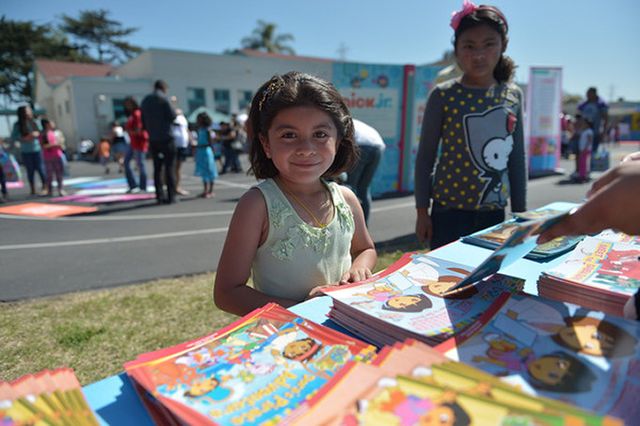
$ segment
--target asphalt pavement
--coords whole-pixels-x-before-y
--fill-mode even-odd
[[[255,183],[255,179],[243,173],[222,175],[216,181],[214,199],[202,199],[194,196],[203,190],[201,180],[193,175],[194,160],[189,158],[183,168],[183,186],[194,195],[182,197],[178,204],[158,205],[152,200],[106,206],[94,214],[50,219],[0,214],[0,301],[12,301],[138,283],[160,278],[196,274],[215,271],[235,204],[241,195]],[[374,200],[369,224],[371,235],[379,248],[415,247],[414,227],[415,217],[413,194]],[[528,208],[534,208],[556,201],[581,202],[591,184],[569,184],[567,177],[574,167],[572,160],[562,160],[561,165],[566,171],[565,175],[553,175],[530,180],[528,187]],[[104,176],[102,167],[95,163],[77,161],[69,163],[72,177],[95,176],[113,178],[115,174]],[[29,198],[25,188],[10,190],[11,203],[46,201],[46,198]],[[639,149],[638,144],[625,144],[611,149],[612,165],[628,153]]]

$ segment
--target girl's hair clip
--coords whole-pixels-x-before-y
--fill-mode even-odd
[[[279,91],[280,89],[284,87],[284,83],[280,80],[276,79],[271,82],[264,91],[261,99],[258,106],[258,110],[262,112],[263,105],[266,100],[272,95]]]
[[[468,0],[463,0],[463,5],[461,10],[452,12],[452,16],[451,18],[450,25],[456,32],[459,25],[463,18],[476,11],[480,7]]]

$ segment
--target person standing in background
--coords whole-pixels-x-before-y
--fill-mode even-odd
[[[125,136],[125,132],[122,126],[116,121],[114,121],[111,126],[111,149],[114,160],[118,165],[118,173],[124,173],[124,160],[127,153],[129,149]]]
[[[154,85],[154,92],[146,96],[141,104],[142,120],[149,135],[149,140],[154,169],[154,182],[157,202],[167,204],[176,203],[175,192],[175,164],[176,150],[172,128],[176,115],[166,95],[168,87],[167,83],[161,80],[157,80]],[[168,191],[165,197],[163,185],[163,177]]]
[[[221,141],[222,145],[224,160],[224,164],[220,174],[225,174],[230,168],[234,173],[238,173],[242,171],[239,161],[239,152],[234,145],[237,135],[235,128],[228,122],[220,122],[220,129],[216,132],[218,141]]]
[[[176,149],[176,156],[175,183],[176,187],[175,192],[180,195],[189,195],[189,192],[180,187],[181,177],[181,167],[183,163],[187,159],[192,142],[191,133],[189,132],[187,119],[181,109],[176,109],[176,118],[173,123],[173,132]]]
[[[30,195],[36,195],[35,188],[35,173],[37,172],[40,177],[42,186],[41,195],[46,195],[46,178],[39,139],[40,133],[33,116],[33,111],[29,105],[19,106],[17,110],[18,121],[14,124],[11,136],[12,140],[19,141],[22,160],[27,172],[27,176],[30,187]]]
[[[4,162],[0,161],[0,204],[6,202],[8,195],[5,172],[4,173],[3,163]],[[4,142],[2,138],[0,138],[0,160],[5,156],[9,157],[8,156],[4,149]]]
[[[212,124],[212,120],[206,112],[201,112],[197,117],[198,134],[197,138],[197,142],[195,146],[195,175],[201,177],[203,182],[203,192],[199,196],[203,198],[211,198],[214,196],[213,189],[215,180],[218,175],[213,153],[211,146],[211,140],[210,127]]]
[[[134,192],[138,189],[144,192],[147,190],[147,176],[145,163],[145,159],[149,143],[147,131],[143,128],[142,115],[141,111],[136,101],[133,97],[127,97],[124,101],[125,114],[128,116],[125,128],[129,136],[130,144],[124,160],[125,173],[129,188],[128,193]],[[136,163],[139,173],[139,181],[137,183],[130,164],[132,157]]]
[[[386,146],[382,137],[376,129],[357,119],[353,119],[355,134],[355,141],[359,149],[359,160],[352,169],[348,171],[346,184],[352,188],[358,198],[363,209],[365,220],[368,223],[372,199],[371,198],[370,186]]]
[[[462,9],[453,14],[450,25],[454,30],[454,53],[458,64],[463,72],[462,76],[437,85],[429,95],[425,111],[415,169],[416,233],[419,242],[429,241],[432,249],[445,245],[461,237],[504,221],[506,205],[510,197],[512,212],[525,211],[527,174],[523,127],[523,94],[512,80],[515,73],[515,63],[505,53],[508,42],[508,23],[501,11],[493,6],[477,5],[465,0]]]
[[[43,150],[43,154],[46,171],[46,185],[47,195],[53,195],[53,180],[55,176],[57,184],[58,193],[61,197],[67,194],[63,191],[64,165],[63,159],[64,155],[62,148],[56,140],[55,130],[52,122],[45,118],[41,119],[42,131],[40,135],[40,139]]]
[[[605,101],[600,98],[595,87],[590,87],[586,93],[586,100],[579,105],[578,104],[578,109],[582,115],[584,117],[591,123],[594,134],[591,150],[592,153],[595,154],[601,141],[603,141],[604,132],[608,127],[608,106]]]

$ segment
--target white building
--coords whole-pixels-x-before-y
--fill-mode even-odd
[[[83,137],[95,140],[109,132],[111,122],[123,116],[123,99],[128,96],[133,96],[140,101],[146,94],[150,93],[155,80],[162,79],[169,84],[169,95],[177,97],[177,106],[187,114],[201,106],[226,114],[243,112],[251,100],[256,89],[274,74],[280,74],[293,70],[305,72],[330,80],[333,61],[325,59],[271,54],[254,51],[243,51],[239,54],[223,55],[162,49],[149,49],[119,68],[103,65],[71,63],[38,59],[35,63],[35,104],[45,109],[48,117],[54,120],[66,136],[67,146],[72,150]]]

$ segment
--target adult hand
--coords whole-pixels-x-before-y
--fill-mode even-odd
[[[541,244],[563,235],[579,235],[596,233],[609,228],[632,235],[640,235],[640,197],[637,193],[640,189],[640,161],[626,161],[608,171],[595,182],[587,195],[589,199],[573,213],[563,220],[540,235],[537,242]]]
[[[632,161],[636,161],[640,160],[640,151],[639,151],[629,154],[623,158],[622,162]]]
[[[416,235],[419,243],[423,244],[430,241],[433,235],[432,222],[427,208],[417,208],[416,229]]]

